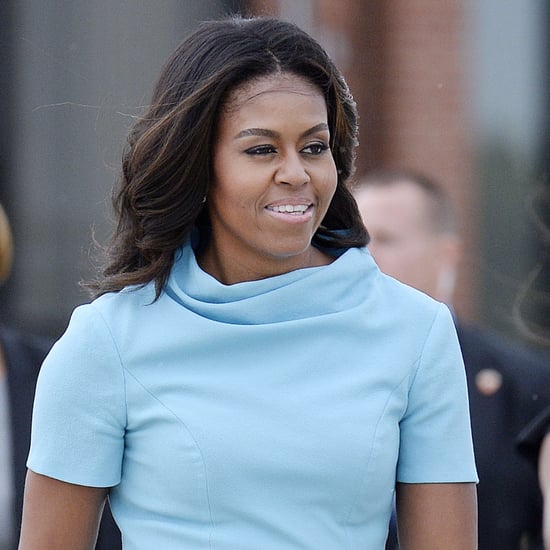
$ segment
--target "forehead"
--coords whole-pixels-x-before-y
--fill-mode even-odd
[[[293,95],[297,98],[314,98],[321,99],[326,106],[325,100],[321,90],[307,79],[301,76],[295,75],[291,73],[277,73],[253,79],[238,86],[229,93],[224,103],[224,111],[229,113],[240,108],[258,101],[266,99],[273,99],[281,94],[288,94]]]

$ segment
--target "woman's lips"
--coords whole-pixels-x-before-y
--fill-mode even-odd
[[[285,203],[271,204],[265,207],[265,208],[270,215],[278,219],[290,222],[302,223],[310,220],[313,215],[313,204],[309,202],[310,203]]]

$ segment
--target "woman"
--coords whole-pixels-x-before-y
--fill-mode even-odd
[[[37,393],[20,549],[91,548],[99,513],[108,494],[126,549],[178,548],[298,549],[383,548],[396,485],[401,540],[404,549],[475,549],[475,481],[464,374],[451,317],[445,307],[381,274],[365,248],[368,237],[346,183],[352,173],[357,130],[355,106],[343,78],[317,43],[292,24],[273,19],[232,19],[204,24],[179,46],[163,68],[148,111],[131,131],[115,205],[119,217],[104,276],[94,283],[95,301],[76,310],[67,330],[44,363]]]

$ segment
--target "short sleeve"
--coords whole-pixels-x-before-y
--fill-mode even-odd
[[[33,414],[31,446],[27,467],[35,472],[64,481],[85,486],[108,487],[118,484],[120,480],[126,418],[123,370],[119,356],[110,333],[100,314],[93,305],[86,305],[75,309],[66,332],[54,346],[42,366],[37,385]]]
[[[397,480],[401,482],[416,483],[477,482],[472,440],[465,370],[456,332],[449,309],[441,304],[424,346],[409,391],[407,409],[400,425],[400,447],[397,474]]]

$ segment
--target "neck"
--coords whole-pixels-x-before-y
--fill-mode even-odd
[[[260,280],[308,267],[315,267],[329,264],[335,259],[311,245],[303,254],[284,258],[268,258],[247,262],[239,258],[235,259],[232,256],[219,251],[212,242],[197,258],[200,268],[225,285],[230,285],[242,282]]]

